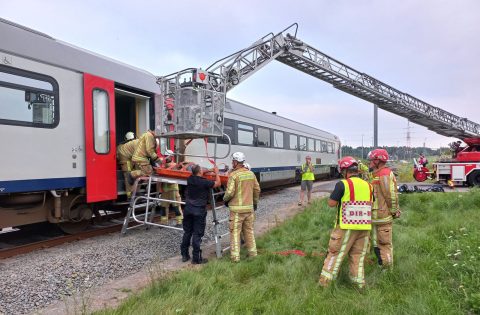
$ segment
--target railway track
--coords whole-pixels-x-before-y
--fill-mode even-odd
[[[0,234],[0,245],[4,245],[5,249],[0,247],[0,260],[42,249],[58,246],[63,244],[91,238],[112,233],[120,232],[122,228],[122,224],[113,224],[108,226],[91,226],[89,230],[70,235],[60,234],[40,235],[33,233],[24,232],[18,236],[14,235],[18,232],[11,232],[3,234]],[[297,186],[299,184],[290,184],[285,186],[266,189],[262,191],[262,196],[272,195],[280,192],[285,189]],[[319,187],[313,189],[313,192],[317,192],[330,191]],[[16,241],[6,241],[7,237],[11,240],[13,239]],[[116,216],[117,219],[124,218]],[[38,240],[38,238],[43,238],[45,239]]]
[[[18,255],[25,254],[36,250],[48,248],[71,242],[89,238],[102,235],[120,231],[123,224],[116,224],[110,226],[97,228],[85,231],[72,235],[65,235],[55,236],[51,238],[45,240],[39,241],[34,241],[34,242],[3,249],[0,250],[0,259],[4,259]]]

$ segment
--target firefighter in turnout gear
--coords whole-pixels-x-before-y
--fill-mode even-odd
[[[313,181],[315,180],[314,170],[314,166],[311,162],[311,157],[306,155],[305,159],[305,163],[301,165],[301,185],[300,198],[298,204],[300,207],[303,203],[305,191],[307,191],[307,201],[309,205],[311,202],[311,194],[313,185]]]
[[[117,146],[117,159],[123,173],[125,182],[125,188],[128,199],[131,195],[132,187],[129,182],[129,174],[133,169],[133,165],[132,158],[136,148],[138,146],[139,140],[135,139],[134,132],[127,132],[125,136],[125,141]]]
[[[161,224],[168,224],[168,217],[170,208],[175,211],[176,218],[176,222],[177,226],[181,226],[182,224],[183,217],[180,210],[180,205],[176,203],[172,203],[167,201],[162,201],[160,205]],[[178,184],[172,183],[161,183],[161,199],[164,199],[177,201],[181,201],[179,192],[179,188]],[[170,157],[166,157],[166,168],[175,166],[175,164]]]
[[[157,155],[156,150],[157,146],[157,142],[155,138],[155,133],[149,130],[140,137],[138,145],[133,155],[132,160],[135,165],[136,170],[133,171],[129,174],[135,179],[141,176],[149,176],[153,174],[152,164],[161,164],[161,159]]]
[[[344,179],[337,183],[328,201],[328,206],[337,208],[335,227],[330,236],[330,240],[328,246],[328,253],[324,263],[319,281],[320,286],[326,287],[337,278],[343,260],[348,254],[349,260],[350,280],[360,288],[365,287],[364,270],[364,262],[369,246],[369,236],[371,228],[371,213],[373,196],[372,187],[370,184],[359,177],[358,162],[353,158],[348,156],[343,158],[339,162],[339,170]]]
[[[375,149],[369,153],[368,158],[370,161],[370,166],[373,170],[371,182],[373,186],[375,199],[372,212],[372,222],[373,226],[372,233],[372,244],[380,266],[393,266],[393,247],[392,242],[393,218],[400,218],[401,212],[398,203],[398,196],[396,179],[393,173],[386,165],[388,158],[388,154],[386,150],[382,149]]]
[[[253,172],[244,167],[245,155],[241,152],[235,152],[232,156],[232,164],[233,170],[230,174],[228,179],[227,188],[224,195],[224,200],[230,210],[229,224],[230,236],[230,248],[231,260],[235,262],[240,262],[240,234],[243,232],[246,247],[248,252],[248,256],[253,257],[257,255],[257,251],[254,234],[254,218],[255,220],[254,210],[256,209],[260,193],[260,186]]]

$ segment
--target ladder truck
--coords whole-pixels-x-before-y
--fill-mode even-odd
[[[459,153],[455,159],[435,163],[434,170],[437,181],[453,181],[458,184],[480,185],[480,125],[465,118],[457,116],[398,90],[367,74],[359,71],[327,55],[297,38],[298,23],[295,23],[277,34],[269,33],[247,47],[217,61],[204,70],[196,68],[190,68],[165,76],[157,78],[157,82],[161,87],[162,91],[161,95],[163,107],[159,114],[158,132],[164,136],[176,138],[223,137],[223,110],[227,102],[226,93],[274,60],[278,61],[328,83],[340,90],[370,102],[382,109],[400,116],[444,136],[462,139],[468,146]],[[424,180],[433,173],[421,167],[415,167],[416,172],[421,176],[414,176],[418,180]]]

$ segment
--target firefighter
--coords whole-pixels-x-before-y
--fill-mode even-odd
[[[428,161],[424,154],[423,153],[419,155],[418,162],[421,166],[426,167],[426,166],[428,163]]]
[[[244,167],[245,155],[241,152],[236,152],[232,154],[232,163],[233,171],[230,173],[229,178],[224,196],[224,201],[228,206],[230,210],[230,215],[229,219],[230,225],[230,253],[232,262],[240,262],[240,235],[243,231],[245,242],[249,257],[253,257],[257,255],[256,245],[254,235],[254,210],[256,210],[260,192],[260,187],[254,173]]]
[[[135,179],[141,176],[149,176],[153,174],[152,163],[157,165],[161,163],[161,159],[157,156],[156,149],[158,144],[155,138],[155,132],[149,130],[140,137],[139,142],[133,155],[132,160],[135,165],[136,170],[135,170],[130,173],[132,178]]]
[[[161,224],[168,224],[168,216],[170,208],[175,212],[176,217],[176,221],[177,227],[180,227],[182,224],[183,217],[180,210],[179,204],[166,201],[162,201],[160,205]],[[161,195],[161,199],[180,201],[179,186],[175,183],[161,183],[161,189],[162,193]],[[167,157],[165,166],[168,168],[175,166],[175,163],[173,162],[171,157]]]
[[[136,137],[133,132],[130,131],[125,134],[125,141],[117,146],[117,159],[123,173],[125,182],[125,188],[128,199],[131,195],[132,187],[129,181],[129,175],[133,168],[132,158],[136,148],[138,146],[139,140],[134,138]]]
[[[328,201],[328,206],[337,208],[335,226],[330,236],[330,240],[328,246],[328,253],[325,259],[319,281],[320,286],[326,287],[337,278],[341,264],[345,256],[349,255],[350,280],[360,288],[365,287],[364,272],[364,262],[369,244],[369,236],[371,228],[371,214],[373,193],[372,192],[372,186],[367,182],[359,177],[358,162],[353,158],[348,156],[341,159],[338,164],[339,170],[344,179],[337,183]]]
[[[386,165],[388,158],[388,154],[386,150],[382,149],[375,149],[369,153],[368,158],[370,161],[370,166],[373,170],[372,175],[372,183],[375,198],[372,210],[372,222],[373,226],[372,233],[372,244],[378,260],[378,264],[386,267],[393,266],[393,249],[392,242],[393,218],[400,218],[401,212],[398,203],[398,195],[396,179],[394,173]]]
[[[298,202],[299,207],[300,205],[301,207],[303,203],[305,190],[307,191],[307,201],[309,205],[311,202],[311,193],[313,185],[313,182],[315,178],[314,175],[314,166],[311,162],[311,157],[307,155],[305,158],[305,163],[301,165],[301,183],[300,198]]]

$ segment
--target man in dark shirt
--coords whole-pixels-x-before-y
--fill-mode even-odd
[[[192,175],[187,179],[186,196],[186,202],[184,212],[183,227],[184,233],[181,245],[182,263],[190,260],[189,249],[191,242],[193,247],[192,256],[192,264],[202,264],[207,262],[207,259],[202,258],[202,253],[200,247],[206,224],[206,207],[209,196],[210,189],[218,187],[221,185],[220,178],[218,174],[218,167],[213,168],[216,175],[215,181],[208,180],[202,177],[203,172],[201,167],[198,165],[192,166]]]

